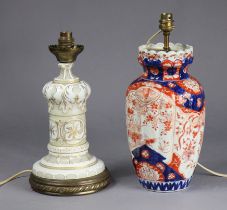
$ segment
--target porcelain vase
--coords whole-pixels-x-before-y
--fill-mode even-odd
[[[141,76],[132,82],[127,90],[126,97],[126,119],[129,147],[131,152],[133,165],[137,176],[142,186],[148,190],[164,192],[179,191],[187,188],[190,182],[195,168],[197,164],[203,140],[205,117],[205,97],[203,88],[197,79],[188,72],[189,65],[193,62],[193,47],[188,45],[170,43],[171,51],[163,51],[163,43],[156,43],[158,44],[143,45],[139,47],[138,61],[142,66],[144,71]]]

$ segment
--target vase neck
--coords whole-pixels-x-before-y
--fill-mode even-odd
[[[146,79],[152,80],[167,81],[174,81],[187,79],[189,76],[188,70],[190,61],[189,60],[185,60],[184,62],[179,61],[177,62],[172,62],[168,60],[165,61],[161,63],[158,62],[150,64],[147,63],[143,65],[144,72],[143,77]]]
[[[189,78],[188,70],[188,66],[193,62],[193,47],[191,46],[178,43],[174,44],[170,42],[170,51],[163,51],[163,43],[156,43],[158,44],[140,45],[139,50],[138,61],[142,66],[144,70],[143,78],[151,80],[170,81],[181,80]]]
[[[54,82],[59,83],[74,83],[79,81],[79,78],[75,76],[74,76],[71,70],[74,64],[72,63],[59,63],[58,66],[60,70],[60,72],[59,76],[54,79]]]

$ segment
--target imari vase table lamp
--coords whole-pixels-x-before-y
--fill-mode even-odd
[[[164,36],[164,43],[151,44],[149,40],[148,43],[139,47],[139,51],[138,60],[144,71],[142,75],[130,84],[127,90],[126,97],[126,119],[129,145],[132,157],[133,164],[139,181],[144,188],[154,191],[166,192],[183,190],[187,188],[191,180],[195,168],[197,164],[203,140],[205,113],[205,101],[204,91],[197,79],[190,75],[188,69],[193,60],[193,47],[188,45],[178,43],[174,44],[169,42],[169,36],[174,27],[172,13],[162,13],[159,27]]]
[[[72,74],[71,70],[78,54],[81,53],[84,47],[81,45],[76,45],[72,36],[72,33],[66,32],[61,32],[60,37],[58,41],[58,45],[50,45],[49,49],[56,57],[59,62],[60,74],[54,80],[47,83],[43,89],[43,93],[48,102],[49,112],[49,130],[50,140],[48,144],[49,154],[44,157],[33,165],[32,173],[30,177],[30,182],[31,186],[35,191],[46,194],[57,195],[77,195],[93,193],[100,190],[109,184],[110,180],[110,175],[103,162],[103,161],[88,153],[89,144],[86,135],[86,121],[85,117],[86,107],[86,102],[91,92],[91,90],[88,84]]]

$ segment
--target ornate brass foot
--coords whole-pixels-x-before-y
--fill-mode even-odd
[[[32,174],[30,175],[30,179],[29,179],[32,189],[37,192],[44,194],[62,196],[78,195],[82,195],[94,193],[101,190],[107,186],[110,182],[111,177],[109,172],[106,168],[103,172],[95,176],[85,178],[81,179],[59,180],[42,178],[41,178]]]

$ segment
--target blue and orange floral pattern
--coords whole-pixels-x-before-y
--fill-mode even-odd
[[[188,67],[193,61],[193,50],[191,46],[178,44],[171,44],[173,51],[167,52],[156,49],[161,45],[159,43],[149,48],[144,45],[139,48],[139,53],[138,60],[144,70],[141,76],[131,83],[127,90],[126,97],[126,110],[127,116],[126,120],[127,124],[129,146],[132,153],[133,164],[140,182],[145,188],[156,191],[175,191],[187,188],[189,184],[198,160],[202,144],[203,138],[205,119],[205,96],[203,88],[196,78],[190,75],[188,71]]]

